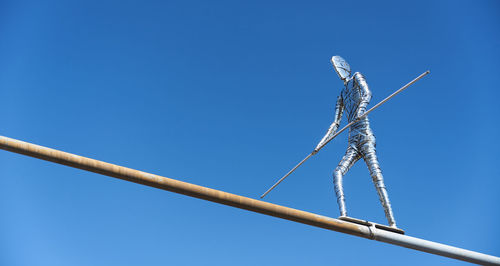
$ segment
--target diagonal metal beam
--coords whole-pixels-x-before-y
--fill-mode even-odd
[[[500,265],[500,258],[443,244],[386,231],[372,227],[352,223],[270,203],[221,191],[176,180],[116,165],[33,144],[9,138],[0,136],[0,149],[17,153],[100,174],[177,193],[259,213],[330,230],[349,234],[438,255],[474,263],[486,265]]]

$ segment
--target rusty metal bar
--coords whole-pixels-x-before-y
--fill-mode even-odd
[[[390,232],[367,226],[346,222],[336,219],[299,210],[225,192],[176,180],[124,167],[84,157],[9,138],[0,135],[0,149],[9,151],[93,172],[177,193],[251,211],[309,225],[388,243],[439,255],[470,262],[487,265],[500,265],[500,258],[412,237]]]

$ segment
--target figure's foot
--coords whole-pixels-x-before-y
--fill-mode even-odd
[[[405,231],[399,228],[397,228],[395,223],[388,225],[379,224],[365,220],[363,220],[351,217],[345,216],[340,216],[338,219],[340,220],[370,227],[375,227],[375,228],[400,234],[405,234]]]
[[[375,224],[375,226],[376,228],[394,232],[394,233],[405,234],[405,231],[397,227],[395,223],[390,223],[390,225],[389,226],[385,225]]]

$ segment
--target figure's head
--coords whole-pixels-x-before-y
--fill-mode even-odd
[[[338,75],[344,82],[349,78],[351,74],[351,70],[349,65],[342,57],[338,56],[334,56],[331,58],[331,62],[335,70]]]

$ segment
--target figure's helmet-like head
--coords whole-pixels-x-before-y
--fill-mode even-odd
[[[341,57],[339,56],[334,56],[331,58],[331,62],[335,70],[338,75],[344,82],[350,77],[351,73],[350,65]]]

